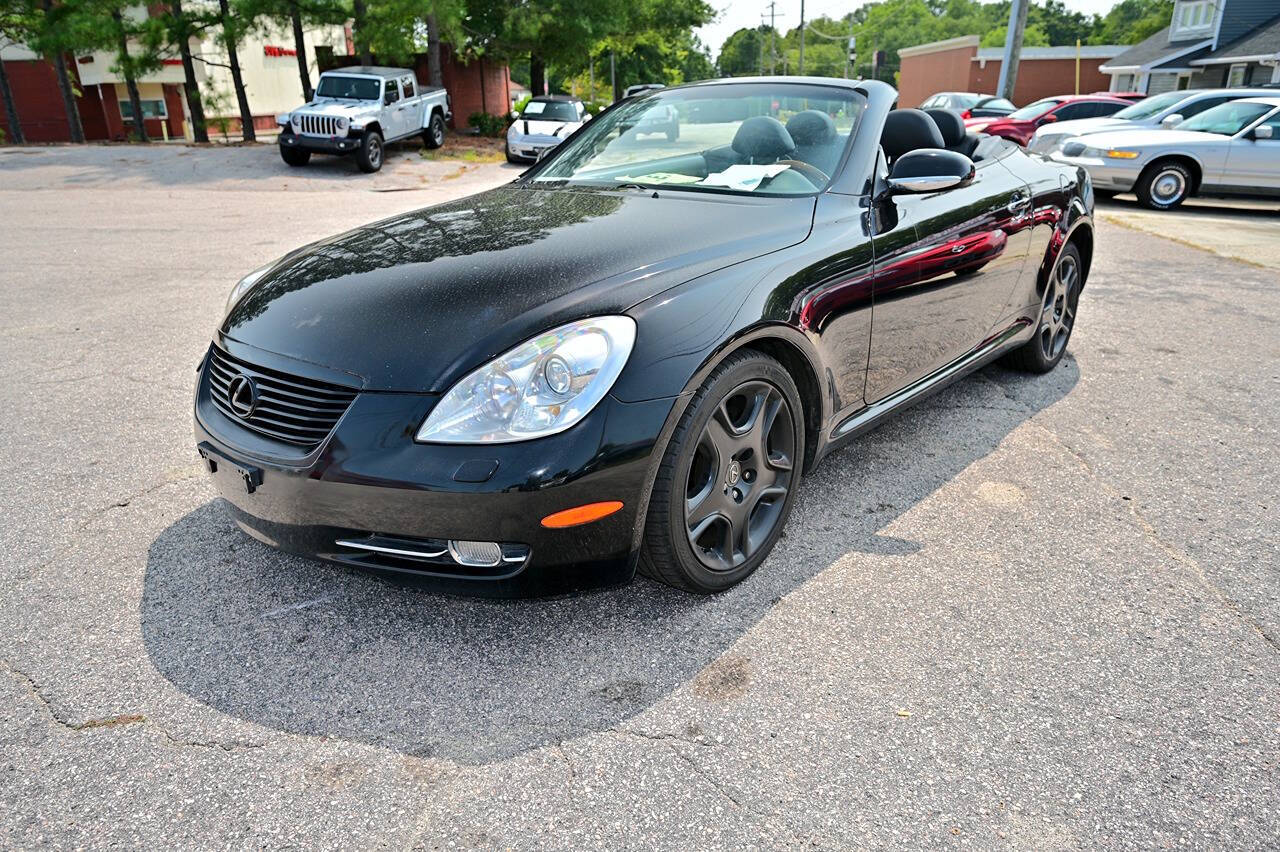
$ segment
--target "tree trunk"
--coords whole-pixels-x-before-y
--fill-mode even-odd
[[[298,0],[291,4],[291,19],[301,85],[305,102],[310,102],[313,92],[310,84],[308,63],[306,55],[306,46],[301,14]]]
[[[367,15],[365,0],[353,0],[354,38],[356,49],[363,66],[372,66],[372,56],[371,49],[364,31]]]
[[[2,57],[0,57],[0,95],[5,101],[7,123],[10,129],[10,134],[12,142],[19,145],[24,144],[25,140],[21,129],[20,122],[9,81]]]
[[[428,31],[428,85],[435,87],[443,87],[441,51],[437,20],[437,16],[433,13],[426,16]]]
[[[111,16],[115,24],[118,40],[118,53],[121,71],[125,78],[127,90],[129,95],[134,126],[138,141],[144,143],[149,142],[141,105],[141,100],[133,70],[130,63],[130,56],[128,52],[127,36],[121,12],[117,9],[112,11]]]
[[[184,73],[184,92],[191,120],[193,138],[196,143],[207,143],[209,140],[202,100],[194,70],[194,65],[190,47],[190,35],[188,23],[184,16],[180,0],[171,0],[171,11],[179,26],[178,39],[178,46]]]
[[[238,104],[241,122],[242,140],[248,142],[256,142],[256,134],[240,67],[236,47],[237,38],[231,27],[229,4],[227,0],[219,0],[219,7],[232,79]]]
[[[545,66],[542,58],[534,52],[530,52],[530,76],[531,82],[530,86],[533,96],[541,96],[546,94],[546,87]]]
[[[74,143],[85,143],[85,137],[73,89],[65,60],[65,56],[61,53],[56,53],[48,59],[53,63],[68,122],[70,139]],[[42,8],[46,17],[50,15],[54,7],[53,0],[43,0]]]
[[[487,103],[487,96],[485,82],[485,71],[483,58],[481,57],[478,62],[479,73],[480,77],[481,105],[480,113],[488,114]]]

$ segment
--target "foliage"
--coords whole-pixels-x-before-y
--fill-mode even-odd
[[[1024,30],[1023,46],[1049,46],[1051,42],[1047,34],[1039,25],[1028,22]],[[1008,29],[1007,24],[989,31],[982,38],[980,43],[982,47],[1004,47],[1007,39]]]
[[[469,126],[477,130],[481,136],[496,137],[504,134],[509,123],[509,116],[497,116],[482,112],[471,113],[468,119]]]
[[[528,104],[532,99],[532,94],[521,98],[514,104],[513,111],[522,113]]]
[[[1172,17],[1173,0],[1121,0],[1101,20],[1088,39],[1089,44],[1133,44],[1144,40],[1169,25]]]

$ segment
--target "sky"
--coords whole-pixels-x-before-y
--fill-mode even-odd
[[[709,0],[720,14],[714,22],[697,30],[698,36],[709,49],[714,60],[727,37],[740,28],[756,26],[761,23],[761,16],[769,14],[767,0]],[[837,18],[864,4],[861,0],[805,0],[805,17],[809,20],[823,16]],[[800,0],[775,0],[776,25],[781,32],[791,29],[799,24]],[[1117,0],[1064,0],[1064,5],[1071,10],[1089,13],[1106,13]]]

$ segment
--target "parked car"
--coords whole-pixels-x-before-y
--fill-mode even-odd
[[[663,134],[668,141],[674,141],[679,138],[680,127],[678,111],[671,105],[660,103],[654,103],[651,107],[638,116],[638,120],[630,132],[636,137],[652,134]]]
[[[966,120],[965,124],[973,133],[981,132],[1005,138],[1024,146],[1028,145],[1036,129],[1048,123],[1112,115],[1130,104],[1125,100],[1108,96],[1070,96],[1044,98],[1017,110],[1002,118],[992,119],[975,118]]]
[[[636,569],[685,590],[708,593],[730,587],[756,571],[779,539],[805,472],[894,413],[996,358],[1037,374],[1053,370],[1067,349],[1093,253],[1091,196],[1085,171],[1027,155],[1002,138],[985,137],[968,157],[954,149],[967,141],[958,115],[946,132],[922,110],[893,110],[898,93],[881,81],[759,78],[677,86],[621,103],[592,121],[513,182],[484,193],[386,219],[292,252],[237,283],[200,368],[194,406],[196,443],[238,524],[273,547],[448,588],[497,595],[560,591],[629,581]],[[741,119],[698,125],[699,143],[635,140],[625,130],[656,103],[677,109],[718,102],[712,112]],[[768,113],[773,103],[800,107],[783,122]]]
[[[963,112],[973,106],[980,101],[996,97],[994,95],[966,92],[939,92],[927,98],[920,104],[919,109],[951,109]]]
[[[1149,96],[1145,93],[1139,92],[1120,92],[1098,91],[1090,94],[1101,96],[1108,96],[1123,99],[1132,102],[1137,102],[1145,99]]]
[[[515,113],[516,118],[507,130],[506,143],[506,160],[512,163],[533,162],[579,128],[590,117],[582,101],[575,97],[561,95],[538,96],[529,101],[522,112]]]
[[[1097,192],[1114,193],[1133,190],[1142,204],[1153,209],[1173,209],[1195,194],[1280,198],[1280,96],[1244,98],[1213,107],[1171,129],[1151,128],[1103,132],[1071,139],[1051,157],[1058,162],[1087,169]]]
[[[1050,153],[1061,148],[1062,144],[1074,137],[1102,131],[1176,126],[1181,122],[1217,105],[1241,98],[1270,95],[1271,91],[1260,88],[1185,90],[1153,95],[1114,113],[1108,117],[1061,121],[1044,125],[1036,130],[1028,147],[1035,153]]]
[[[961,117],[965,119],[972,118],[993,118],[1006,116],[1015,111],[1016,107],[1012,102],[1004,98],[996,97],[984,97],[968,108],[961,111]]]
[[[321,73],[313,99],[304,106],[278,117],[281,128],[278,141],[282,159],[291,166],[306,166],[313,153],[354,155],[362,172],[377,172],[382,166],[386,144],[420,135],[427,148],[438,148],[444,143],[446,123],[451,117],[450,102],[444,88],[420,87],[412,70],[399,68],[355,66]]]

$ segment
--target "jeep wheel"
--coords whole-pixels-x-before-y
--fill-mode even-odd
[[[444,144],[445,136],[445,124],[443,118],[439,112],[434,112],[423,135],[424,145],[429,149],[438,149]]]
[[[311,152],[303,149],[293,148],[289,148],[281,146],[280,153],[282,160],[291,167],[301,167],[307,165],[311,156]]]
[[[358,166],[362,172],[369,173],[377,172],[382,167],[384,156],[384,143],[382,135],[376,131],[366,133],[357,152],[356,157]]]

